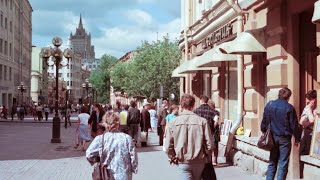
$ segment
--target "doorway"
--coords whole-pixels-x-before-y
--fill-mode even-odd
[[[300,84],[300,112],[302,112],[306,104],[305,95],[308,91],[314,89],[319,89],[318,84],[316,80],[317,74],[317,66],[316,61],[319,54],[319,50],[316,45],[316,25],[311,22],[312,17],[313,13],[313,8],[303,12],[299,14],[299,52]]]

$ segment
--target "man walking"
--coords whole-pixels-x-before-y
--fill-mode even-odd
[[[200,180],[207,159],[205,155],[210,155],[212,150],[212,137],[210,129],[207,120],[197,115],[192,111],[194,107],[195,102],[195,98],[190,95],[186,94],[181,97],[181,107],[183,110],[176,118],[168,122],[167,126],[165,144],[165,148],[171,163],[177,164],[181,174],[181,179],[188,180]]]
[[[127,116],[127,124],[130,130],[130,134],[133,139],[134,139],[135,143],[137,143],[138,137],[138,133],[140,122],[140,112],[136,107],[136,103],[135,101],[131,101],[130,104],[131,107],[129,108]]]
[[[141,112],[141,121],[140,125],[141,129],[141,132],[146,132],[146,140],[148,137],[148,131],[151,127],[150,112],[149,114],[150,106],[151,106],[150,103],[146,102],[145,104],[144,102],[143,108]],[[141,144],[144,148],[147,144],[147,142],[141,142]]]
[[[293,135],[295,139],[295,145],[298,146],[300,139],[300,133],[299,124],[295,110],[295,109],[292,105],[288,103],[292,93],[290,89],[286,88],[282,88],[279,92],[277,100],[271,101],[267,104],[264,110],[263,118],[261,124],[261,131],[265,133],[270,125],[275,145],[271,150],[269,160],[269,164],[267,172],[267,180],[274,180],[278,167],[278,171],[277,178],[279,180],[285,180],[288,172],[288,168],[290,155],[291,151],[291,140]]]

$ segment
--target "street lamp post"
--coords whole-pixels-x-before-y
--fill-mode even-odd
[[[57,37],[53,38],[52,43],[54,46],[54,48],[42,48],[41,53],[42,59],[46,62],[47,66],[54,66],[55,64],[56,70],[56,76],[55,101],[55,115],[53,119],[53,123],[52,136],[51,143],[61,143],[60,134],[60,118],[58,114],[58,110],[59,106],[58,107],[59,95],[58,89],[59,79],[59,67],[63,67],[68,65],[69,61],[73,56],[73,52],[70,48],[65,49],[63,53],[59,47],[62,43],[62,39],[60,37]],[[66,59],[67,57],[68,63],[65,65],[61,64],[63,59],[63,55]],[[53,65],[49,65],[48,60],[51,56],[54,63]]]
[[[22,81],[18,87],[18,89],[21,93],[21,102],[20,102],[22,106],[23,102],[23,93],[26,89],[26,87]]]
[[[69,96],[69,92],[72,90],[69,89],[65,91],[67,92],[66,93],[65,98],[66,98],[65,103],[66,112],[65,115],[65,128],[67,128],[67,117],[68,119],[67,114],[68,104]]]
[[[91,109],[91,100],[89,98],[89,89],[92,89],[92,85],[87,78],[85,81],[86,82],[82,84],[82,87],[86,90],[86,94],[87,98],[86,96],[87,101],[89,101],[89,105]]]

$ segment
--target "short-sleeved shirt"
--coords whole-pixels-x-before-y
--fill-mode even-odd
[[[309,115],[309,111],[307,107],[305,107],[301,115],[301,117],[305,116],[307,118],[303,121],[309,121],[308,117]],[[318,118],[317,114],[317,110],[313,110],[313,113],[316,120]],[[311,126],[307,128],[312,129],[314,128]]]
[[[120,118],[120,125],[127,125],[127,116],[128,112],[127,111],[124,111],[120,112],[120,116],[119,114]]]
[[[170,114],[166,116],[166,119],[167,123],[171,121],[173,119],[177,117],[178,116],[174,114]]]
[[[87,125],[88,125],[88,121],[90,117],[90,115],[86,113],[82,113],[78,115],[78,119],[80,120],[80,124]]]

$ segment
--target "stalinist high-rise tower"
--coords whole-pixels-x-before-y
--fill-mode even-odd
[[[70,47],[76,52],[82,56],[80,57],[84,60],[85,59],[95,59],[95,52],[94,47],[95,46],[91,45],[91,34],[86,32],[85,28],[83,26],[81,14],[80,13],[80,17],[79,24],[74,35],[73,35],[71,31],[69,39],[70,45]]]

